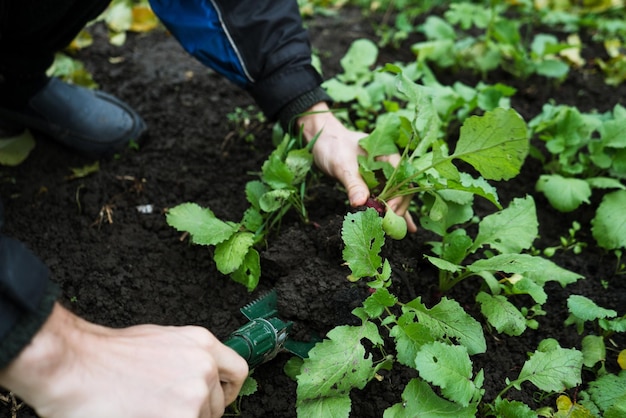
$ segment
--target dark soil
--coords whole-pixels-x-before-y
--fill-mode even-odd
[[[245,107],[253,103],[248,95],[190,58],[168,34],[162,31],[131,35],[123,47],[109,46],[104,28],[94,26],[96,43],[78,54],[103,89],[127,101],[142,114],[150,128],[138,151],[128,149],[116,158],[100,161],[100,171],[82,179],[69,179],[70,168],[94,163],[42,137],[28,160],[17,168],[1,168],[0,189],[7,211],[6,233],[26,242],[49,266],[54,281],[62,287],[62,303],[86,319],[116,328],[145,323],[176,325],[193,324],[205,326],[222,339],[245,322],[238,309],[270,289],[278,290],[281,317],[294,321],[299,332],[325,332],[337,325],[355,323],[350,313],[367,295],[366,285],[347,282],[348,269],[342,265],[340,229],[347,207],[345,194],[333,180],[322,176],[310,187],[310,225],[304,225],[294,216],[287,216],[278,232],[261,251],[263,278],[253,294],[216,271],[208,248],[188,245],[165,221],[164,210],[188,200],[210,208],[221,218],[238,221],[247,205],[243,191],[272,149],[270,126],[261,126],[253,143],[233,134],[226,115],[238,106]],[[580,347],[580,338],[573,328],[562,325],[567,316],[566,299],[569,294],[585,294],[601,306],[623,313],[626,300],[626,280],[614,274],[616,258],[594,247],[588,228],[594,210],[591,204],[572,214],[556,213],[534,189],[541,165],[529,158],[520,177],[497,185],[504,206],[514,198],[532,193],[537,203],[541,232],[536,247],[556,245],[575,219],[584,224],[579,239],[590,244],[581,256],[559,253],[553,261],[587,278],[564,289],[550,284],[546,316],[539,317],[540,328],[513,339],[486,330],[489,354],[474,356],[475,371],[484,368],[486,399],[491,401],[503,386],[506,378],[515,378],[527,356],[546,337],[556,338],[563,347]],[[519,88],[512,105],[529,121],[548,100],[577,106],[583,111],[606,111],[626,99],[626,86],[609,87],[593,66],[573,73],[560,86],[543,78],[518,80],[501,73],[489,75],[488,83],[500,81]],[[438,302],[435,271],[421,256],[428,251],[426,233],[420,232],[399,242],[387,242],[384,255],[391,261],[394,272],[392,292],[407,301],[419,295],[429,307]],[[295,417],[295,384],[282,371],[287,355],[281,355],[254,371],[259,384],[258,392],[240,402],[243,417]],[[336,17],[327,17],[308,22],[313,44],[325,61],[326,78],[340,71],[338,62],[354,39],[373,36],[372,24],[357,12],[345,9]],[[352,392],[352,417],[381,417],[384,409],[399,401],[403,388],[415,373],[396,366],[381,382],[373,381],[364,390]],[[450,294],[473,315],[480,317],[473,300],[480,282],[463,283]],[[510,396],[535,406],[555,404],[552,398],[537,404],[533,387],[527,386],[523,392],[509,391]],[[439,71],[440,81],[447,83],[460,79],[473,86],[479,79],[471,74],[455,74]],[[383,49],[380,62],[411,60],[410,52]],[[10,407],[0,403],[0,417],[11,417]],[[17,413],[18,418],[36,415],[26,406]],[[614,370],[616,353],[610,350],[607,368]],[[140,213],[138,205],[153,205],[153,214]],[[626,342],[621,336],[615,342],[624,349]],[[608,291],[601,285],[601,280],[608,282]],[[493,210],[484,204],[484,214]]]

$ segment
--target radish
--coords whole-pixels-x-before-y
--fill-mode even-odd
[[[407,226],[406,222],[404,218],[398,215],[391,209],[387,208],[387,210],[384,216],[382,223],[382,227],[384,231],[387,235],[393,239],[397,240],[401,240],[406,236],[407,232]]]

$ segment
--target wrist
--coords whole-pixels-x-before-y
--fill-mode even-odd
[[[26,345],[17,357],[6,367],[0,371],[0,385],[12,391],[29,404],[33,404],[35,399],[42,395],[51,393],[59,382],[62,371],[67,367],[69,358],[74,358],[81,339],[82,330],[87,323],[56,303],[51,314],[42,327],[34,336],[30,343]]]
[[[297,125],[307,142],[308,143],[321,132],[336,132],[337,128],[346,129],[343,125],[334,115],[325,102],[321,102],[312,106],[297,119]]]

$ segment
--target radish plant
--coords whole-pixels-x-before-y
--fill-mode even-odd
[[[295,210],[304,222],[308,222],[308,214],[305,206],[306,180],[313,163],[313,159],[310,149],[315,141],[311,141],[305,148],[298,148],[298,139],[286,135],[283,140],[263,164],[260,179],[250,181],[246,184],[245,191],[247,200],[250,205],[239,222],[221,220],[208,208],[204,208],[195,203],[184,203],[169,209],[167,215],[167,223],[179,231],[188,233],[193,244],[214,246],[213,258],[217,268],[222,274],[229,275],[233,280],[246,286],[250,292],[256,288],[261,274],[259,253],[256,248],[264,242],[270,232],[277,228],[285,214],[290,210]]]
[[[580,112],[576,107],[546,104],[541,113],[529,122],[533,137],[545,142],[545,155],[536,150],[532,154],[541,159],[545,173],[541,175],[536,185],[536,189],[544,194],[553,207],[562,212],[574,211],[584,204],[589,204],[593,191],[605,193],[592,222],[592,233],[599,246],[609,250],[615,250],[626,246],[626,215],[622,209],[626,201],[626,187],[622,181],[626,176],[626,140],[623,134],[623,127],[626,122],[626,108],[617,104],[612,111],[601,114]]]

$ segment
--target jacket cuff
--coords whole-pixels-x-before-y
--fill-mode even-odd
[[[332,103],[332,99],[321,87],[317,87],[312,90],[305,93],[290,102],[282,108],[278,114],[278,119],[284,132],[288,132],[297,131],[298,127],[295,125],[297,117],[298,117],[314,105],[321,102],[326,102],[330,105]]]
[[[57,285],[49,281],[48,284],[36,310],[25,313],[21,312],[19,317],[10,330],[5,334],[0,342],[0,370],[9,365],[31,341],[35,334],[39,331],[50,315],[59,294],[59,289]],[[5,312],[14,305],[2,300],[2,295],[0,295],[0,317],[4,318],[11,312]]]

